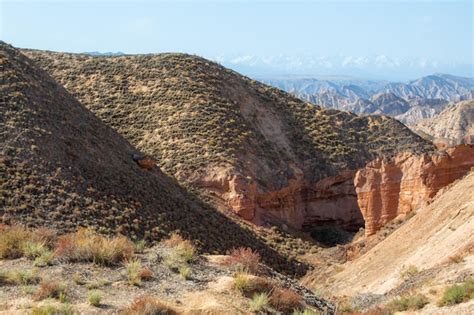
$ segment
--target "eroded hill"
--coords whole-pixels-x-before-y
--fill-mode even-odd
[[[174,179],[165,175],[156,167],[150,171],[140,168],[133,159],[131,155],[141,153],[120,135],[91,113],[34,63],[11,46],[1,42],[0,49],[1,84],[0,89],[1,110],[0,121],[0,168],[2,180],[1,186],[0,215],[5,223],[21,223],[31,226],[49,226],[64,232],[73,230],[81,226],[93,227],[104,233],[122,233],[138,239],[158,240],[176,230],[194,242],[202,251],[223,253],[235,247],[250,246],[260,251],[265,260],[282,269],[296,271],[287,259],[266,245],[262,239],[236,219],[232,220],[215,209],[202,202],[179,186]]]
[[[448,145],[454,145],[462,143],[474,143],[474,101],[470,100],[456,103],[446,108],[439,114],[431,118],[420,121],[420,122],[412,127],[412,129],[426,136],[436,142],[442,142]]]
[[[194,56],[178,54],[138,55],[111,57],[94,57],[85,55],[26,50],[26,54],[52,75],[94,113],[143,151],[156,157],[161,168],[166,172],[175,176],[181,182],[204,191],[221,208],[233,210],[246,219],[256,222],[285,222],[297,228],[327,222],[348,224],[358,216],[356,226],[360,226],[360,214],[354,213],[355,192],[340,192],[340,184],[352,178],[353,174],[344,173],[342,177],[337,177],[342,170],[354,170],[379,155],[391,155],[404,150],[422,152],[431,150],[432,146],[396,120],[382,116],[359,117],[347,112],[326,109],[302,101],[284,92],[246,78],[213,62]],[[351,200],[340,203],[344,208],[328,209],[329,199],[342,194]],[[307,216],[308,201],[317,203]],[[318,183],[328,176],[337,176],[328,182]],[[327,192],[321,193],[321,187]]]

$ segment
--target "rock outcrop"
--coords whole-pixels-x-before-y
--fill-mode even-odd
[[[348,230],[357,230],[364,225],[364,220],[357,203],[357,195],[353,184],[355,172],[350,170],[341,171],[338,175],[325,178],[315,183],[308,183],[305,179],[302,171],[293,165],[293,178],[288,181],[288,185],[281,189],[265,192],[259,191],[256,182],[248,178],[233,174],[231,169],[214,170],[213,175],[198,179],[194,184],[203,187],[208,191],[212,192],[215,204],[220,204],[223,209],[230,209],[241,217],[258,225],[266,225],[283,224],[298,230],[309,230],[315,226],[328,224],[340,226]]]
[[[256,217],[255,215],[256,223],[261,224],[265,224],[268,222],[282,221],[287,223],[294,228],[302,230],[310,230],[312,227],[326,224],[339,226],[349,230],[357,230],[364,225],[364,220],[357,204],[357,196],[353,182],[355,171],[345,170],[347,171],[341,171],[338,175],[325,178],[315,183],[310,184],[298,179],[290,181],[290,185],[283,189],[272,192],[257,194],[255,209]]]
[[[371,162],[364,168],[358,171],[355,177],[354,183],[357,194],[357,201],[365,221],[366,235],[374,234],[381,226],[400,215],[414,211],[425,204],[442,188],[465,175],[474,165],[474,145],[459,145],[444,152],[433,155],[417,155],[409,153],[401,153],[391,160],[379,158]]]

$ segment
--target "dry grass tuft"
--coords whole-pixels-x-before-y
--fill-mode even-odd
[[[286,313],[290,313],[294,310],[299,309],[302,305],[302,300],[300,296],[296,293],[288,289],[280,288],[274,288],[271,294],[270,299],[270,305],[279,311]]]
[[[44,280],[40,283],[39,287],[34,296],[34,300],[37,301],[43,300],[47,298],[54,298],[62,300],[65,300],[66,292],[66,287],[62,284],[58,282],[54,281],[50,281]]]
[[[196,258],[196,249],[192,243],[188,240],[183,239],[179,234],[173,233],[169,239],[163,241],[163,244],[169,248],[169,252],[167,257],[165,258],[164,263],[170,268],[178,271],[180,267],[185,266]]]
[[[141,280],[147,281],[152,279],[154,275],[152,271],[149,267],[145,266],[146,267],[142,267],[138,272],[138,275]]]
[[[225,263],[230,266],[231,266],[237,270],[245,271],[254,274],[258,273],[261,257],[258,252],[254,251],[250,248],[245,248],[241,247],[233,250],[230,254],[230,256],[226,259]]]
[[[462,263],[464,260],[464,255],[460,254],[457,254],[449,257],[450,262],[457,264]]]
[[[97,234],[91,230],[87,229],[80,229],[79,231],[61,236],[58,240],[54,253],[56,258],[65,261],[73,262],[80,261],[88,261],[103,265],[108,265],[115,264],[121,261],[131,258],[134,252],[134,244],[124,236],[108,237]]]
[[[0,258],[4,258],[13,259],[25,256],[31,259],[34,259],[47,253],[52,247],[57,236],[56,232],[53,230],[45,228],[41,228],[31,231],[22,226],[18,225],[10,226],[2,225],[0,236]]]
[[[0,258],[6,258],[11,259],[18,258],[23,256],[25,243],[31,239],[31,232],[21,226],[8,226],[3,228],[2,232],[0,234]]]
[[[128,308],[124,310],[123,314],[130,315],[149,315],[162,314],[171,315],[178,314],[175,309],[166,303],[158,300],[148,295],[146,295],[135,299]]]

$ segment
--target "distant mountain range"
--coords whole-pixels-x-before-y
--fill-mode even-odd
[[[347,75],[364,78],[373,78],[389,80],[406,80],[427,75],[433,73],[448,73],[461,76],[473,76],[473,67],[472,62],[445,62],[423,58],[397,58],[384,55],[362,56],[349,56],[345,55],[325,56],[321,56],[309,54],[305,55],[270,55],[264,56],[249,54],[241,54],[239,55],[221,55],[212,57],[207,56],[225,66],[249,76],[262,75],[274,76],[283,74],[285,75],[292,74],[313,76],[329,74],[334,75]]]
[[[407,124],[414,124],[423,119],[432,117],[440,112],[450,103],[474,98],[474,78],[462,77],[445,74],[434,74],[404,83],[373,80],[367,80],[336,76],[330,77],[309,78],[296,76],[264,77],[256,77],[261,81],[291,93],[304,100],[326,107],[349,111],[359,114],[382,114],[394,117]]]

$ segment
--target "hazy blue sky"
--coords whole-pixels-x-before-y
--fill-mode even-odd
[[[143,53],[173,51],[186,52],[207,56],[247,54],[255,55],[302,54],[359,56],[384,55],[397,58],[416,57],[447,63],[473,63],[473,1],[401,1],[244,1],[26,1],[0,1],[1,19],[0,38],[14,46],[74,52],[95,51],[120,51],[128,53]]]

